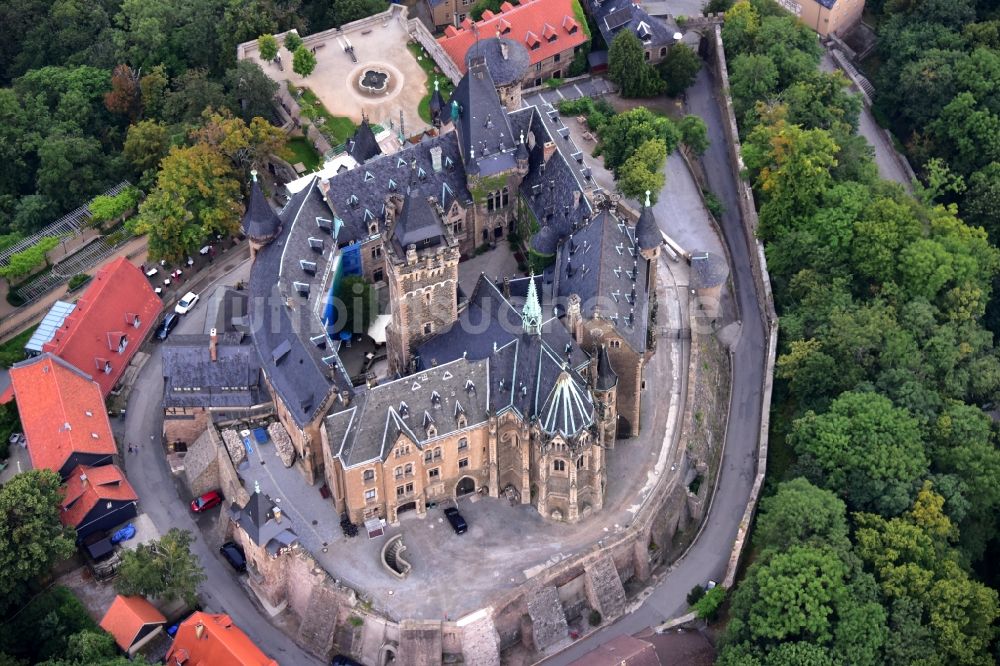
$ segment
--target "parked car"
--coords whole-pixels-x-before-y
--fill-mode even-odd
[[[340,655],[336,655],[333,659],[330,666],[364,666],[356,661],[348,657]]]
[[[468,528],[468,526],[464,518],[460,513],[456,507],[449,507],[444,509],[444,513],[456,534],[460,535],[466,532]]]
[[[195,305],[201,297],[193,292],[187,292],[175,306],[175,312],[178,314],[183,315],[189,312]]]
[[[157,339],[161,341],[165,341],[173,329],[179,322],[179,315],[175,313],[168,313],[161,324],[156,334]]]
[[[236,571],[241,573],[246,571],[246,561],[245,554],[241,546],[231,541],[223,544],[220,548],[220,552],[227,561]]]
[[[192,511],[196,513],[200,513],[208,510],[220,504],[224,500],[220,491],[209,491],[198,497],[193,500],[190,505]]]

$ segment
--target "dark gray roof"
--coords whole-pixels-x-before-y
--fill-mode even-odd
[[[674,43],[673,34],[679,30],[676,24],[657,17],[652,17],[638,4],[634,4],[634,0],[586,0],[587,9],[593,18],[606,42],[610,46],[615,36],[623,29],[631,30],[646,46],[668,46]]]
[[[274,391],[286,406],[294,421],[301,427],[310,422],[332,391],[351,390],[351,384],[335,350],[330,345],[325,328],[313,308],[317,295],[324,291],[321,284],[311,290],[308,299],[298,296],[294,282],[312,277],[302,270],[299,257],[312,258],[317,264],[316,278],[323,278],[332,250],[327,242],[323,252],[314,252],[308,241],[309,236],[322,237],[323,232],[316,227],[316,218],[330,214],[318,186],[317,178],[310,185],[291,198],[281,212],[283,230],[276,240],[258,253],[251,272],[249,310],[251,332],[261,366]],[[288,351],[276,357],[274,351],[286,344]],[[309,341],[314,337],[325,343],[324,348]]]
[[[454,132],[447,132],[437,137],[426,139],[417,144],[409,144],[397,153],[378,156],[358,167],[333,176],[327,181],[329,205],[341,224],[336,243],[341,246],[354,242],[363,242],[370,238],[369,225],[374,219],[381,226],[385,218],[385,200],[388,195],[405,192],[411,177],[411,168],[415,162],[417,174],[410,193],[419,193],[425,197],[434,196],[446,211],[456,199],[463,206],[469,205],[472,198],[468,190],[458,144],[458,138]],[[441,149],[440,170],[435,172],[431,153],[437,149]]]
[[[559,239],[558,233],[554,225],[545,225],[531,239],[531,248],[542,255],[550,255],[555,254],[558,245]]]
[[[480,57],[485,59],[487,67],[495,85],[502,86],[521,81],[530,64],[530,57],[528,51],[520,41],[504,38],[495,37],[476,41],[468,50],[465,57],[467,65],[471,64],[472,60]],[[503,51],[506,46],[506,55]]]
[[[281,548],[289,546],[299,540],[291,526],[291,519],[282,511],[281,516],[281,523],[275,520],[275,504],[266,496],[256,490],[250,497],[246,505],[241,508],[234,506],[231,510],[231,517],[238,526],[246,532],[253,542],[259,546],[264,546],[269,555],[276,555]]]
[[[690,286],[695,289],[709,288],[719,286],[725,282],[729,274],[729,268],[725,258],[717,254],[706,252],[696,254],[692,254],[690,263],[691,269]]]
[[[280,226],[280,221],[277,215],[266,200],[255,176],[251,184],[248,204],[242,222],[242,227],[245,234],[253,240],[263,242],[269,241],[278,233]]]
[[[585,380],[578,370],[589,364],[589,358],[575,342],[559,319],[551,318],[543,323],[540,336],[525,333],[520,312],[485,275],[481,275],[469,300],[469,305],[454,325],[417,347],[418,359],[423,368],[438,367],[464,355],[471,360],[489,359],[490,408],[498,413],[513,409],[526,419],[541,417],[559,378],[564,373],[568,373],[577,391],[584,395],[585,404],[591,404]],[[512,281],[511,292],[524,290]],[[583,426],[584,422],[578,418],[572,421]],[[543,312],[553,309],[543,305]]]
[[[432,115],[438,117],[443,113],[447,111],[447,103],[439,89],[438,83],[435,79],[435,89],[432,94],[429,103],[429,109]]]
[[[164,384],[163,407],[236,408],[246,408],[268,402],[270,398],[262,380],[258,356],[249,339],[238,332],[218,336],[217,360],[213,362],[210,357],[210,335],[189,335],[174,334],[162,347],[162,361]]]
[[[651,249],[659,246],[663,240],[662,235],[655,218],[652,208],[649,204],[649,196],[647,193],[646,203],[643,207],[636,225],[636,238],[639,248],[644,250]]]
[[[601,345],[597,352],[598,361],[597,364],[597,375],[595,384],[596,390],[605,391],[617,386],[618,378],[611,366],[606,346]]]
[[[375,460],[384,460],[402,433],[422,449],[449,434],[484,423],[488,417],[488,362],[484,360],[472,361],[460,358],[453,361],[370,389],[347,409],[326,419],[325,425],[333,455],[338,456],[347,468]],[[465,425],[460,425],[460,415],[465,417]]]
[[[382,153],[372,129],[366,117],[357,128],[354,134],[347,143],[347,152],[360,164]]]
[[[564,298],[575,292],[581,298],[584,317],[591,317],[596,309],[602,319],[610,319],[621,336],[637,351],[646,350],[647,315],[650,285],[647,285],[648,263],[640,254],[635,239],[635,230],[609,211],[603,209],[588,223],[570,236],[559,248],[554,269],[554,294]]]
[[[490,71],[483,60],[479,58],[472,61],[466,74],[459,83],[451,98],[459,104],[460,116],[457,126],[462,154],[468,171],[486,176],[493,175],[515,167],[515,138],[506,111],[500,102]]]
[[[398,252],[403,253],[408,246],[413,245],[419,250],[441,244],[445,231],[437,211],[433,209],[427,198],[419,194],[406,194],[401,211],[392,229],[394,243]]]

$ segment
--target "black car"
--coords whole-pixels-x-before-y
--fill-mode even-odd
[[[246,571],[246,563],[245,554],[241,546],[233,542],[226,542],[220,548],[220,552],[223,556],[235,570],[242,573]]]
[[[333,659],[330,666],[364,666],[356,661],[348,657],[337,655]]]
[[[168,313],[158,329],[156,335],[157,339],[161,341],[165,341],[173,329],[179,322],[179,316],[175,313]]]
[[[460,535],[466,532],[468,528],[466,521],[456,507],[449,507],[443,510],[446,517],[456,533],[456,534]]]

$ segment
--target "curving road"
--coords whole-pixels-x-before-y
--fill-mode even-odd
[[[702,117],[706,122],[711,145],[702,159],[710,188],[726,206],[720,228],[730,254],[736,301],[743,320],[741,335],[733,351],[733,390],[725,448],[717,490],[703,530],[686,555],[663,575],[641,606],[612,625],[596,632],[542,663],[548,666],[569,664],[594,648],[622,634],[634,634],[687,611],[686,595],[694,585],[723,578],[754,478],[761,411],[761,390],[767,349],[763,322],[758,313],[757,295],[738,206],[737,191],[728,156],[720,106],[714,95],[713,74],[705,65],[687,94],[687,112]]]
[[[125,455],[125,469],[128,479],[140,497],[140,510],[147,514],[161,534],[174,527],[189,530],[194,536],[192,551],[197,557],[207,577],[198,590],[206,611],[228,613],[237,625],[270,657],[287,666],[321,664],[270,622],[268,618],[251,600],[249,591],[243,587],[230,568],[207,542],[198,524],[211,530],[221,508],[217,508],[195,521],[187,506],[190,499],[182,485],[172,474],[166,461],[161,443],[163,382],[161,348],[157,342],[149,347],[150,356],[137,377],[128,401],[125,428],[126,442],[139,445],[139,454]],[[174,333],[202,333],[206,304],[199,304],[177,327]],[[201,291],[207,295],[218,284],[233,284],[248,271],[248,262],[244,262]]]

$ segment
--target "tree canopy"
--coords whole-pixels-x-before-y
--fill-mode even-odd
[[[608,52],[608,77],[619,86],[621,95],[626,98],[635,97],[649,97],[662,93],[666,86],[654,67],[646,62],[643,44],[631,30],[621,30],[614,38]]]
[[[136,549],[123,552],[122,563],[115,582],[116,591],[125,595],[154,596],[169,600],[181,599],[191,606],[197,602],[197,586],[206,578],[197,560],[190,550],[193,537],[190,532],[173,528],[158,540],[139,545]]]

